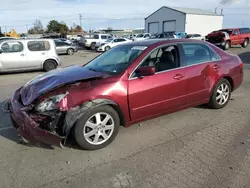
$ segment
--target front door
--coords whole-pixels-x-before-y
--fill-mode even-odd
[[[230,35],[231,43],[232,45],[236,45],[240,44],[240,37],[238,29],[234,29],[232,32],[231,37]]]
[[[27,61],[26,52],[23,43],[18,41],[10,41],[3,42],[0,48],[1,48],[0,57],[0,69],[3,71],[7,71],[14,70],[23,69],[27,67],[27,64],[26,59]]]
[[[132,121],[143,119],[148,117],[166,112],[171,111],[185,104],[185,97],[186,80],[184,70],[180,68],[180,60],[177,46],[168,46],[154,50],[138,68],[142,66],[154,66],[156,70],[156,74],[149,76],[145,76],[141,78],[137,77],[136,73],[132,74],[132,78],[130,78],[129,83],[128,91],[129,95],[129,104],[131,115]]]
[[[217,76],[216,72],[220,67],[220,58],[211,48],[204,44],[198,43],[186,43],[188,44],[182,43],[183,48],[185,63],[186,81],[187,85],[186,89],[187,97],[187,101],[189,105],[200,103],[204,101],[209,100],[210,96],[210,90],[214,80],[213,76]]]

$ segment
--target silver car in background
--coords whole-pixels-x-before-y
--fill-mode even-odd
[[[8,72],[28,70],[41,70],[48,71],[58,68],[56,67],[62,64],[56,52],[55,42],[51,39],[14,39],[16,40],[10,39],[12,40],[5,40],[0,42],[0,72]]]
[[[71,43],[71,44],[67,42],[59,40],[60,39],[55,39],[54,41],[56,46],[56,50],[57,54],[64,54],[73,55],[76,51],[77,53],[78,49],[77,45]]]

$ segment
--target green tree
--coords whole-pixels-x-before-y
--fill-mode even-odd
[[[69,31],[69,29],[67,25],[65,25],[67,24],[63,22],[59,23],[59,22],[55,20],[52,20],[48,23],[47,27],[47,31],[50,33],[54,33],[67,34]]]

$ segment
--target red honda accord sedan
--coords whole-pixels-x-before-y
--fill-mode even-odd
[[[8,104],[13,123],[23,138],[31,142],[40,142],[63,147],[70,132],[72,132],[76,141],[83,149],[92,150],[103,148],[112,142],[115,138],[121,125],[127,127],[137,122],[202,104],[208,104],[211,108],[218,109],[225,107],[228,103],[232,92],[240,86],[243,80],[243,64],[238,56],[229,54],[207,42],[188,39],[178,39],[168,40],[152,39],[119,45],[98,56],[83,66],[72,66],[51,71],[41,75],[28,82],[14,93]]]

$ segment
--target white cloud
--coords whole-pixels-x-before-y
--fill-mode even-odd
[[[194,0],[156,0],[152,1],[138,0],[128,0],[124,1],[120,0],[41,0],[13,0],[3,1],[0,5],[1,18],[0,16],[0,26],[9,26],[8,29],[14,28],[20,32],[26,31],[26,24],[31,26],[35,19],[40,19],[45,27],[49,20],[54,19],[65,22],[70,25],[74,22],[79,24],[79,19],[78,14],[82,13],[83,19],[83,26],[88,29],[91,23],[91,28],[98,27],[106,27],[110,26],[114,28],[125,27],[142,27],[144,23],[144,17],[145,17],[159,8],[164,5],[167,6],[189,7],[206,9],[213,11],[215,7],[220,6],[220,0],[204,0],[200,1]],[[249,0],[231,0],[232,4],[223,6],[229,8],[246,7],[246,2]],[[236,12],[238,9],[224,9],[225,14],[231,11]],[[243,17],[237,18],[241,20],[246,19]],[[122,20],[111,20],[117,18],[115,19],[122,18]],[[245,22],[250,24],[250,20]],[[234,23],[239,24],[239,21]],[[227,22],[226,17],[225,18],[225,22]],[[249,11],[249,4],[248,9]]]

